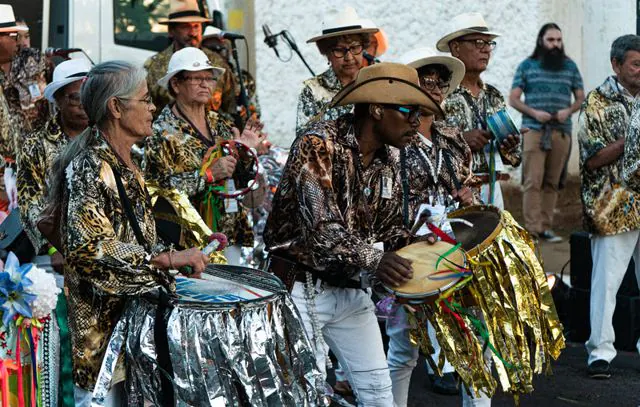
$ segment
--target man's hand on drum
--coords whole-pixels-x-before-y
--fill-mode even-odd
[[[376,271],[377,278],[388,285],[393,286],[397,286],[406,282],[413,277],[413,272],[411,266],[411,261],[400,256],[393,252],[385,252]]]
[[[453,198],[459,202],[464,207],[473,205],[474,201],[473,200],[473,193],[471,189],[465,186],[458,190],[453,190],[451,194]]]
[[[191,268],[192,273],[188,276],[194,278],[199,278],[209,262],[209,258],[197,248],[192,248],[190,249],[172,252],[164,252],[152,259],[152,264],[161,269],[175,269],[179,270],[187,266]]]
[[[230,155],[229,156],[219,157],[211,166],[211,171],[215,182],[229,178],[233,175],[237,164],[237,159]]]
[[[491,133],[485,130],[479,129],[474,129],[463,133],[463,136],[470,148],[474,152],[482,150],[486,144],[488,144],[492,137]]]
[[[241,134],[239,133],[238,129],[234,127],[233,129],[235,140],[242,143],[246,145],[250,148],[257,148],[262,141],[265,137],[265,135],[262,131],[264,124],[257,119],[252,118],[247,121],[245,126]]]

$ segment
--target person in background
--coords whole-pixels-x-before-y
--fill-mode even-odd
[[[378,28],[365,28],[362,21],[352,7],[346,7],[342,12],[338,13],[334,19],[325,23],[321,34],[310,39],[306,42],[316,44],[320,53],[327,58],[329,68],[323,73],[303,82],[303,88],[298,98],[296,125],[296,135],[300,136],[311,119],[318,120],[331,120],[351,111],[353,106],[341,106],[327,110],[327,105],[336,94],[347,84],[353,81],[362,67],[367,66],[363,56],[363,51],[370,45],[370,35],[378,31]]]
[[[636,105],[640,91],[640,37],[636,35],[625,35],[616,39],[611,45],[610,62],[615,74],[605,79],[604,83],[588,94],[580,112],[578,127],[578,138],[580,151],[581,194],[584,214],[584,229],[591,234],[591,248],[593,260],[590,297],[590,319],[591,333],[586,345],[588,356],[588,375],[595,379],[608,379],[611,375],[610,363],[615,357],[613,317],[616,306],[616,296],[629,265],[630,259],[634,258],[636,276],[640,286],[640,190],[638,186],[638,122]],[[636,347],[640,353],[640,339]]]
[[[571,142],[572,126],[571,115],[579,110],[584,98],[583,81],[575,62],[565,55],[562,33],[558,25],[549,22],[540,29],[533,54],[519,64],[515,74],[509,99],[510,105],[523,114],[522,126],[530,129],[523,141],[523,212],[525,228],[534,236],[549,242],[559,242],[563,239],[552,231],[553,218],[561,176],[569,156]],[[524,93],[525,101],[520,99]]]
[[[22,30],[18,32],[17,39],[17,45],[18,49],[27,48],[31,48],[30,33],[29,28],[25,19],[19,17],[15,20],[17,24]]]
[[[147,82],[158,113],[172,100],[168,90],[158,85],[158,80],[166,74],[170,59],[175,52],[187,47],[193,47],[200,48],[202,39],[202,24],[211,21],[202,16],[196,0],[171,0],[168,18],[160,20],[159,23],[168,25],[168,29],[171,45],[164,50],[149,58],[144,64],[147,74]],[[214,110],[236,117],[237,111],[236,96],[235,92],[236,86],[232,71],[223,58],[203,47],[203,51],[209,59],[212,66],[223,68],[224,72],[218,81],[210,102]]]
[[[473,153],[473,172],[480,180],[480,195],[483,202],[504,209],[502,194],[499,181],[508,180],[510,175],[505,172],[503,163],[516,167],[520,165],[521,156],[519,135],[510,135],[501,141],[494,140],[487,126],[487,118],[497,112],[506,108],[504,98],[497,88],[484,82],[480,76],[487,68],[499,34],[491,31],[480,13],[464,13],[453,18],[446,33],[436,44],[438,51],[447,52],[465,63],[465,75],[460,85],[445,99],[444,108],[448,123],[460,128],[466,141]]]
[[[25,230],[38,254],[49,254],[52,258],[52,265],[60,271],[63,259],[57,249],[51,246],[41,234],[37,227],[38,220],[48,203],[48,189],[53,163],[68,142],[82,132],[88,125],[88,118],[81,104],[80,90],[82,82],[91,68],[90,64],[84,59],[64,61],[55,68],[53,81],[44,90],[45,98],[57,107],[57,113],[41,128],[25,136],[19,146],[17,154],[17,185],[21,219]]]

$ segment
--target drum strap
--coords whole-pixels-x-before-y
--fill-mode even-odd
[[[140,245],[144,247],[147,251],[150,249],[146,240],[142,232],[139,224],[133,212],[132,206],[130,201],[127,195],[123,185],[120,173],[116,169],[112,167],[112,169],[123,209],[131,227],[133,229],[136,239]]]

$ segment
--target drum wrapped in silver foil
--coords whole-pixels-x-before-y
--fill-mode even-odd
[[[320,406],[324,387],[322,377],[317,367],[313,350],[306,336],[298,311],[286,291],[279,290],[274,295],[254,301],[207,304],[178,302],[168,315],[167,333],[172,369],[176,406]],[[154,338],[156,306],[150,299],[135,299],[128,305],[120,325],[125,332],[123,349],[127,368],[128,405],[135,406],[151,402],[155,405],[165,405],[160,392],[160,375],[164,374],[156,363],[156,346]],[[117,360],[114,347],[110,346],[105,360]],[[113,339],[122,340],[121,336],[115,331]],[[96,389],[95,395],[102,394]]]

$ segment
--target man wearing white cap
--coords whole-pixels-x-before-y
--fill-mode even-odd
[[[43,237],[36,226],[42,211],[47,204],[48,182],[47,176],[51,173],[53,163],[61,151],[71,139],[82,132],[88,126],[88,119],[81,104],[80,95],[81,84],[91,67],[85,59],[63,61],[54,69],[53,80],[44,90],[44,95],[49,102],[54,103],[57,107],[57,113],[41,128],[29,134],[22,139],[17,149],[17,182],[21,217],[25,230],[38,254],[48,254],[53,256],[55,260],[61,260],[55,249]]]
[[[466,71],[460,86],[446,99],[444,107],[449,123],[458,127],[464,132],[465,139],[473,152],[473,172],[481,178],[481,195],[483,202],[504,208],[499,181],[508,180],[508,173],[504,172],[504,163],[514,166],[519,166],[521,161],[520,141],[518,135],[510,135],[502,140],[494,140],[487,127],[487,118],[497,112],[506,108],[504,98],[495,87],[482,81],[480,75],[486,70],[490,60],[492,51],[496,45],[495,39],[500,34],[490,31],[483,17],[478,13],[466,13],[454,17],[446,34],[437,43],[437,49],[442,52],[448,52],[463,61]]]
[[[172,44],[164,50],[148,59],[144,65],[148,73],[147,82],[153,101],[156,106],[156,116],[172,99],[167,90],[158,85],[158,80],[166,74],[170,59],[174,52],[187,47],[201,47],[202,35],[202,25],[211,21],[202,16],[196,0],[171,0],[168,18],[159,20],[159,24],[167,24],[169,34]],[[226,70],[219,79],[210,103],[215,110],[225,112],[234,116],[237,114],[236,107],[235,82],[232,71],[223,58],[207,49],[203,48],[213,66],[224,68]]]

